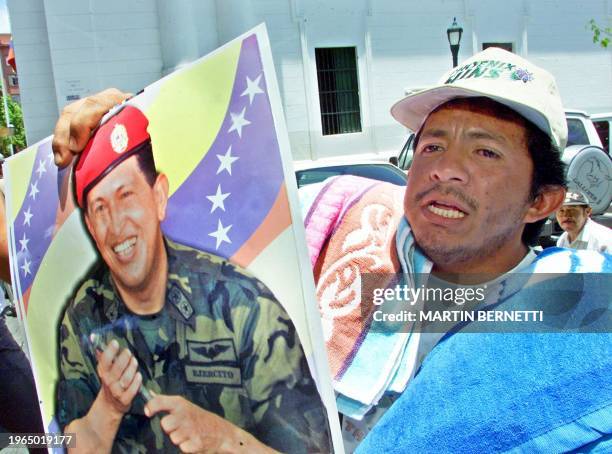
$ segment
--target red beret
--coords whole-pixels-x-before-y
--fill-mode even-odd
[[[88,192],[105,176],[121,162],[145,148],[144,145],[150,141],[150,136],[147,131],[148,121],[144,114],[136,107],[129,105],[125,105],[97,129],[82,153],[76,165],[74,173],[75,177],[75,186],[78,204],[82,208]]]

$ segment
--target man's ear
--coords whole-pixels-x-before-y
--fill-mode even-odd
[[[166,174],[160,173],[157,177],[155,182],[153,186],[154,195],[157,207],[158,219],[160,222],[164,220],[166,215],[166,211],[169,191],[169,185],[168,180]]]
[[[533,223],[548,216],[557,210],[562,204],[565,198],[566,190],[561,186],[551,185],[544,188],[531,204],[526,213],[524,219],[524,223]]]

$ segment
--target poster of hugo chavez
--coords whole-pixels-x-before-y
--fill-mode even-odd
[[[7,161],[7,213],[14,290],[26,332],[45,428],[48,433],[72,433],[79,448],[122,452],[187,451],[240,451],[329,452],[338,449],[339,429],[299,209],[286,129],[266,29],[261,25],[201,59],[156,82],[106,115],[81,155],[68,168],[58,169],[54,164],[50,137]]]

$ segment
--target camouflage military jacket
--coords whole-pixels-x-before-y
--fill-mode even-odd
[[[106,344],[115,338],[123,348],[128,347],[138,360],[144,383],[149,390],[168,395],[179,395],[248,431],[265,444],[285,452],[330,451],[329,431],[325,411],[305,359],[295,328],[288,315],[265,286],[245,271],[221,258],[166,240],[169,267],[165,306],[174,332],[159,328],[155,351],[151,352],[139,326],[139,317],[130,312],[121,300],[106,266],[97,269],[82,285],[65,311],[60,330],[60,377],[57,390],[57,417],[61,428],[86,414],[100,389],[93,349],[88,340],[91,333],[99,333]],[[160,428],[159,416],[149,419],[143,413],[143,398],[138,394],[122,421],[114,442],[113,452],[144,452],[177,450]]]

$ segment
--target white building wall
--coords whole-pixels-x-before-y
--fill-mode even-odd
[[[55,90],[43,1],[39,0],[8,0],[8,5],[19,77],[22,109],[26,128],[26,137],[29,144],[34,143],[50,134],[56,122],[58,110],[55,94]]]
[[[318,157],[369,152],[374,151],[374,140],[372,131],[370,93],[370,72],[365,39],[368,4],[368,0],[339,0],[332,2],[321,0],[300,1],[304,18],[304,28],[307,44],[307,53],[304,57],[306,73],[310,80],[307,86],[309,88],[310,110],[311,144],[314,156]],[[327,47],[356,47],[362,132],[338,135],[323,136],[322,132],[316,70],[315,49]]]
[[[529,57],[555,75],[565,106],[582,109],[592,113],[612,111],[612,48],[604,49],[592,43],[592,34],[587,27],[588,21],[594,17],[601,26],[610,26],[612,22],[612,0],[577,0],[569,2],[562,0],[533,0],[530,5],[528,27]]]
[[[523,39],[523,33],[526,24],[525,20],[530,3],[538,0],[520,0],[513,2],[501,2],[497,0],[464,0],[464,12],[461,16],[461,22],[470,22],[470,31],[462,42],[471,52],[483,50],[481,44],[495,42],[512,43],[513,51],[520,55],[526,56],[526,48]]]
[[[215,0],[216,10],[216,15],[218,39],[220,43],[225,43],[245,32],[255,25],[255,20],[252,0]],[[256,0],[255,3],[260,3]]]
[[[310,127],[309,109],[312,110],[312,103],[319,98],[317,93],[306,89],[306,85],[305,70],[300,31],[304,29],[304,14],[299,0],[216,0],[217,25],[219,45],[238,36],[259,23],[265,22],[270,39],[272,52],[293,155],[295,159],[308,159],[316,156],[316,147],[311,146],[313,132]],[[320,118],[318,122],[320,130]]]
[[[254,23],[265,22],[270,39],[275,67],[293,155],[295,159],[309,159],[313,157],[310,151],[315,151],[311,144],[311,136],[309,112],[312,108],[312,97],[308,98],[305,82],[305,72],[300,31],[303,24],[303,18],[294,0],[259,0],[257,4],[257,11],[254,15]]]
[[[405,131],[396,124],[389,114],[389,109],[405,90],[427,86],[435,82],[451,66],[451,56],[445,32],[455,16],[464,30],[460,51],[459,61],[481,50],[484,42],[508,42],[513,44],[514,51],[552,72],[556,77],[565,105],[593,113],[612,110],[612,51],[593,44],[591,31],[586,26],[592,17],[601,25],[609,26],[612,15],[612,0],[587,0],[572,2],[561,0],[526,0],[515,2],[495,0],[431,0],[427,2],[399,2],[392,0],[371,0],[368,24],[372,55],[371,78],[376,149],[380,151],[399,149],[405,138]]]
[[[221,43],[218,38],[216,0],[192,0],[193,23],[196,30],[198,45],[198,56],[202,56],[207,54],[217,48]],[[162,2],[166,0],[157,0]]]
[[[257,2],[258,8],[254,18],[256,23],[265,22],[268,30],[276,74],[283,104],[292,153],[295,159],[312,159],[317,150],[312,146],[311,133],[311,120],[309,113],[312,109],[314,98],[307,95],[312,90],[307,90],[301,37],[300,32],[303,28],[304,16],[295,0],[266,0]]]
[[[216,20],[216,0],[157,0],[157,11],[163,67],[162,71],[165,75],[211,51],[218,47],[218,42]]]
[[[203,55],[261,22],[267,23],[294,158],[299,159],[372,151],[391,152],[399,150],[407,132],[390,117],[389,110],[405,91],[433,84],[452,63],[445,31],[455,16],[464,30],[459,59],[463,59],[482,49],[482,42],[511,42],[517,53],[548,69],[556,76],[566,105],[592,112],[612,110],[612,52],[594,45],[586,24],[592,17],[605,27],[611,24],[612,0],[521,0],[513,2],[501,0],[302,0],[65,0],[9,0],[9,9],[15,35],[15,48],[20,74],[28,139],[33,140],[50,133],[58,109],[66,103],[68,97],[81,96],[112,86],[128,91],[136,91],[185,62]],[[357,50],[363,132],[322,137],[315,59],[315,47],[355,46]]]
[[[432,84],[446,71],[452,67],[452,59],[446,35],[446,30],[456,15],[464,30],[458,61],[472,54],[470,37],[471,31],[469,22],[463,20],[464,12],[464,2],[460,0],[431,0],[427,2],[398,2],[391,0],[372,0],[371,16],[369,22],[372,52],[372,96],[374,100],[374,123],[376,127],[376,144],[379,151],[399,150],[406,138],[406,130],[396,122],[389,113],[391,106],[401,98],[406,90],[422,88]]]
[[[161,52],[159,22],[156,0],[106,0],[102,1],[44,0],[58,109],[68,103],[108,87],[119,87],[125,91],[135,92],[161,77],[163,64]]]

